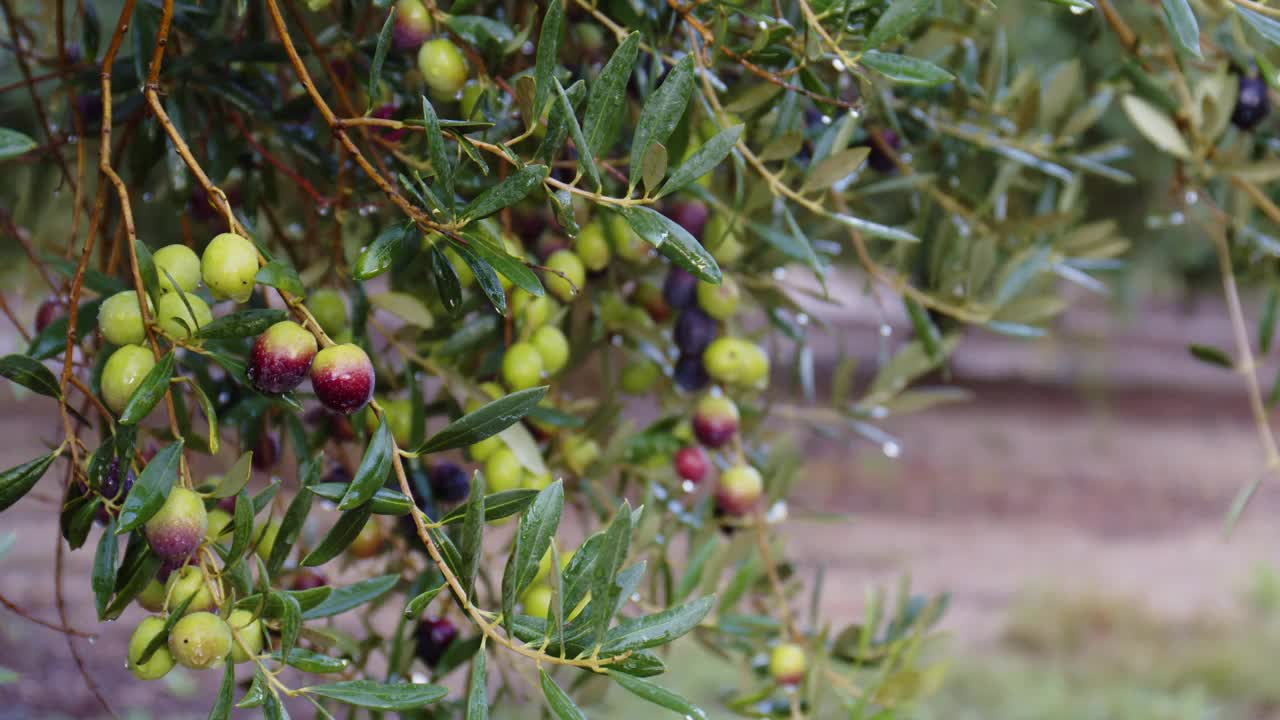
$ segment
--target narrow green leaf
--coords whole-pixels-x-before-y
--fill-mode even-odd
[[[436,685],[409,683],[384,684],[366,680],[349,680],[325,685],[306,687],[301,690],[312,695],[329,698],[351,705],[379,710],[392,711],[420,710],[426,705],[442,700],[448,693],[446,688]]]
[[[254,277],[257,282],[273,287],[295,296],[301,296],[305,294],[305,290],[296,270],[283,260],[273,259],[261,268]]]
[[[119,422],[123,425],[133,425],[145,418],[164,396],[168,389],[175,367],[176,359],[175,352],[171,350],[154,365],[135,390],[120,415]]]
[[[232,339],[255,336],[263,332],[271,326],[288,318],[287,311],[276,309],[248,309],[217,318],[200,328],[196,335],[199,339]]]
[[[535,162],[548,163],[556,157],[564,146],[570,132],[569,121],[573,113],[586,95],[586,86],[584,80],[577,80],[565,90],[570,102],[569,113],[558,100],[558,94],[553,100],[548,118],[546,133],[535,152],[533,158]]]
[[[0,359],[0,375],[37,393],[57,399],[61,397],[61,392],[57,379],[50,370],[40,362],[25,355],[11,354]]]
[[[552,79],[557,65],[563,17],[563,8],[560,0],[552,0],[548,5],[543,18],[537,45],[534,76],[535,80],[535,93],[533,105],[533,113],[535,120],[541,118],[544,106],[551,95]]]
[[[363,458],[347,491],[337,506],[339,510],[346,511],[367,504],[385,483],[392,466],[392,455],[395,451],[394,441],[384,414],[370,441]]]
[[[295,646],[284,661],[288,665],[304,672],[322,674],[344,672],[350,665],[350,661],[345,658],[337,658]],[[271,656],[279,663],[282,656],[279,651],[274,651]]]
[[[941,343],[941,333],[921,305],[910,297],[904,297],[904,302],[916,337],[921,343],[931,361],[935,363],[941,362],[943,358],[943,349]]]
[[[425,95],[422,98],[423,114],[428,144],[428,157],[431,163],[433,171],[442,188],[443,194],[444,209],[452,216],[456,201],[454,189],[454,170],[446,153],[444,139],[436,111]]]
[[[699,242],[680,225],[653,209],[645,206],[629,206],[620,210],[630,227],[639,235],[675,264],[707,282],[717,284],[721,283],[722,273],[715,260]]]
[[[252,451],[247,451],[240,456],[216,487],[211,495],[216,498],[223,498],[237,495],[247,484],[251,476],[252,466]]]
[[[840,213],[835,213],[830,216],[838,222],[870,236],[894,241],[915,243],[920,242],[919,238],[909,232],[853,216]]]
[[[416,235],[414,226],[410,221],[400,225],[392,225],[383,229],[358,257],[352,269],[352,277],[357,280],[367,280],[382,274],[393,267],[407,260],[409,255],[416,246],[414,242]]]
[[[592,586],[594,575],[594,567],[605,539],[605,532],[597,532],[586,539],[579,547],[563,572],[563,605],[573,610],[586,597]]]
[[[593,564],[591,586],[592,603],[591,626],[593,630],[594,643],[599,644],[605,637],[621,591],[616,580],[630,547],[632,524],[632,515],[629,503],[625,500],[620,506],[603,539],[598,556]]]
[[[627,620],[610,630],[606,636],[602,653],[612,655],[627,651],[654,647],[666,644],[686,634],[698,625],[715,603],[715,596],[706,596],[695,601],[647,616]]]
[[[428,590],[416,596],[407,604],[403,615],[408,619],[413,619],[419,617],[422,612],[439,593],[448,587],[448,583],[442,582],[436,587]]]
[[[391,488],[379,487],[370,501],[370,506],[373,514],[388,515],[407,515],[414,506],[409,498],[399,491]],[[311,491],[316,495],[335,504],[341,501],[349,487],[349,483],[330,482],[321,483],[311,487]]]
[[[486,656],[483,644],[472,663],[470,681],[469,679],[465,720],[488,720],[487,675],[487,665]]]
[[[866,147],[855,147],[835,153],[814,164],[809,170],[800,189],[802,193],[826,189],[858,170],[870,154],[870,149]]]
[[[335,592],[335,588],[327,585],[305,590],[291,591],[274,591],[267,594],[265,602],[261,593],[250,594],[240,599],[236,604],[237,609],[261,610],[261,614],[266,618],[278,619],[282,617],[285,611],[282,596],[288,595],[296,600],[303,614],[303,621],[314,619],[307,614],[320,606]]]
[[[429,250],[433,279],[442,304],[448,312],[453,313],[461,307],[462,297],[460,280],[455,269],[443,251],[434,243]]]
[[[253,708],[260,707],[265,703],[267,698],[270,693],[269,689],[269,682],[266,677],[262,668],[257,668],[250,686],[241,700],[236,705],[237,708]]]
[[[394,21],[398,5],[392,7],[379,34],[370,70],[369,87],[369,109],[374,108],[375,98],[379,97],[382,69],[390,46],[394,28]]]
[[[688,186],[716,168],[732,151],[743,132],[744,125],[736,125],[722,130],[696,150],[688,159],[673,171],[656,197],[660,198]]]
[[[1217,347],[1206,345],[1193,343],[1188,348],[1191,355],[1202,362],[1228,369],[1232,368],[1234,364],[1229,354],[1225,351]]]
[[[504,248],[500,239],[488,237],[480,232],[482,226],[473,226],[462,232],[467,241],[469,248],[479,257],[486,261],[495,270],[505,276],[517,286],[537,297],[543,296],[545,291],[536,274],[526,266],[523,260],[512,255]]]
[[[705,712],[681,695],[648,681],[627,674],[609,670],[608,674],[612,680],[629,692],[649,702],[673,711],[684,717],[705,720],[706,716]]]
[[[428,528],[428,536],[437,547],[450,572],[457,576],[461,574],[461,556],[456,546],[445,532],[440,528]]]
[[[887,42],[907,32],[924,14],[933,4],[933,0],[892,0],[891,4],[881,15],[869,34],[864,46],[864,50],[873,50],[879,48]]]
[[[1172,34],[1185,49],[1197,58],[1202,57],[1199,36],[1199,27],[1197,19],[1188,0],[1162,0],[1165,20]]]
[[[473,251],[470,246],[451,240],[451,244],[459,255],[471,270],[482,291],[498,313],[505,316],[507,311],[505,291],[493,267]]]
[[[321,603],[310,609],[304,610],[302,618],[306,621],[334,616],[343,613],[379,598],[395,587],[399,580],[399,575],[391,574],[367,579],[339,588],[334,588]]]
[[[466,507],[466,513],[459,544],[459,550],[462,566],[462,575],[458,578],[467,597],[471,597],[482,557],[484,527],[485,481],[484,475],[478,471],[473,474],[470,497]]]
[[[1280,44],[1280,21],[1274,19],[1239,5],[1234,5],[1235,9],[1242,19],[1251,26],[1265,39],[1274,44]]]
[[[564,114],[564,120],[574,141],[577,153],[579,171],[592,181],[597,190],[602,189],[602,182],[592,153],[574,111],[572,102],[558,79],[553,79],[561,110]]]
[[[487,217],[522,200],[545,180],[549,173],[549,168],[544,165],[525,165],[498,184],[486,189],[466,206],[460,213],[461,222],[468,222]]]
[[[23,464],[8,469],[0,474],[0,512],[13,505],[34,487],[61,452],[59,450]]]
[[[616,139],[627,104],[625,99],[627,86],[638,54],[640,33],[632,31],[619,45],[591,87],[582,126],[587,145],[593,157],[598,156],[609,149]]]
[[[106,609],[114,591],[115,586],[116,566],[119,549],[117,537],[114,533],[115,520],[111,519],[100,538],[91,574],[91,587],[94,593],[95,605],[99,619],[102,620]]]
[[[497,434],[521,419],[545,397],[548,386],[539,386],[519,391],[490,402],[474,411],[455,420],[410,453],[416,456],[426,455],[467,446]]]
[[[668,153],[664,144],[656,142],[651,144],[645,154],[643,165],[641,171],[641,177],[643,182],[645,195],[652,196],[657,189],[666,173],[668,162]]]
[[[936,86],[956,79],[953,74],[929,61],[905,55],[869,50],[862,57],[861,63],[897,84],[930,87]]]
[[[118,518],[119,524],[116,530],[116,534],[123,534],[139,527],[152,517],[163,505],[177,478],[179,463],[183,447],[183,441],[179,440],[159,450],[144,468],[126,498]]]
[[[220,438],[217,411],[213,403],[201,385],[191,380],[188,384],[205,418],[208,429],[208,447],[210,455],[217,455],[220,447]],[[186,381],[191,378],[181,378]]]
[[[645,101],[634,133],[630,154],[630,168],[629,187],[633,188],[639,183],[644,157],[652,143],[666,143],[683,116],[694,86],[693,55],[685,55],[673,67],[663,82]]]
[[[225,567],[234,567],[248,550],[253,540],[254,530],[252,501],[246,492],[242,492],[236,496],[233,517],[232,543],[225,559]]]
[[[266,566],[269,577],[275,578],[283,567],[285,560],[292,550],[302,530],[313,503],[314,495],[308,487],[302,487],[295,495],[284,514],[274,540]]]
[[[224,667],[223,677],[215,701],[208,715],[208,720],[229,720],[234,702],[235,676],[235,663],[227,662]]]
[[[1274,336],[1277,314],[1277,309],[1280,304],[1280,292],[1275,287],[1271,287],[1268,291],[1265,303],[1259,321],[1258,338],[1260,353],[1265,355],[1269,353]]]
[[[365,503],[343,513],[318,546],[301,561],[301,565],[307,567],[322,565],[335,557],[352,543],[367,523],[372,513],[369,503]]]
[[[502,581],[502,597],[503,617],[508,621],[512,617],[516,600],[531,583],[537,573],[540,560],[547,550],[560,522],[564,499],[562,481],[558,480],[541,491],[521,518],[513,543],[513,548],[506,565]]]
[[[494,493],[487,496],[485,500],[485,521],[490,522],[502,519],[519,513],[530,504],[537,495],[539,491],[528,488],[522,488]],[[467,504],[453,509],[439,522],[443,525],[453,524],[464,521],[467,510]]]
[[[0,160],[7,160],[26,153],[38,146],[36,141],[23,133],[7,128],[0,128]]]
[[[560,720],[587,720],[587,716],[559,686],[550,677],[544,669],[540,669],[540,683],[548,706],[556,718]]]
[[[283,656],[287,656],[296,645],[302,626],[302,613],[298,600],[291,595],[280,593],[272,593],[279,598],[282,604],[281,623],[281,639],[279,651]]]

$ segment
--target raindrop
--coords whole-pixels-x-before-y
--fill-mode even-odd
[[[784,280],[786,275],[785,268],[781,267],[773,269],[772,275],[775,280],[780,281]]]
[[[882,419],[887,418],[889,414],[889,410],[885,407],[881,405],[871,407],[870,414],[873,419]]]
[[[683,511],[683,507],[682,503],[677,500],[673,500],[668,503],[668,508],[670,512],[674,514],[678,514]]]
[[[696,490],[696,484],[688,480],[684,480],[681,484],[682,490],[686,493],[692,493]]]
[[[610,342],[612,345],[620,347],[623,343],[621,335],[615,335],[611,337]]]
[[[1070,12],[1075,15],[1082,15],[1088,12],[1092,9],[1092,5],[1071,5]]]
[[[1186,204],[1191,205],[1195,205],[1198,201],[1198,193],[1194,190],[1189,190],[1185,193],[1184,197]]]
[[[534,53],[535,47],[533,43],[528,41],[523,44],[521,48],[521,52],[526,55],[530,55]]]
[[[821,121],[823,125],[830,125],[832,122],[832,118],[828,115],[825,114],[821,116]]]
[[[664,500],[668,498],[668,494],[665,488],[659,485],[654,485],[654,497],[659,500]]]
[[[893,331],[891,326],[885,322],[880,325],[879,331],[881,336],[886,338],[891,336]]]
[[[1185,215],[1180,211],[1175,211],[1169,215],[1168,220],[1171,225],[1182,225],[1185,221]]]
[[[801,312],[796,315],[795,320],[798,325],[802,326],[806,326],[809,324],[810,320],[809,316],[805,313]]]
[[[832,60],[832,67],[838,72],[845,72],[845,67],[843,63],[840,59],[837,58]]]
[[[95,636],[90,635],[87,639],[88,644],[92,645],[96,644],[96,636]]]
[[[897,442],[891,441],[886,441],[881,448],[884,455],[890,458],[896,458],[900,456],[901,452],[901,447]]]
[[[144,203],[150,203],[153,198],[153,194],[150,192],[144,192],[142,198]]]
[[[786,502],[780,500],[772,505],[769,509],[766,515],[767,522],[776,523],[784,521],[788,515],[788,506]]]
[[[768,31],[768,25],[765,20],[758,21],[758,26],[761,31]]]
[[[639,593],[634,593],[630,596],[630,600],[635,603],[639,603],[641,599]]]
[[[860,110],[857,108],[850,108],[848,113],[851,118],[857,120],[860,116]]]
[[[320,205],[317,209],[317,213],[322,217],[327,217],[330,213],[330,207],[327,205]]]
[[[69,135],[67,138],[67,143],[73,145],[77,144],[79,138],[75,135]]]

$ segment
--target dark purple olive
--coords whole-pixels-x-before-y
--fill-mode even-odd
[[[883,151],[880,145],[874,142],[868,141],[871,150],[867,162],[872,169],[881,173],[887,173],[892,171],[897,167],[890,154]],[[901,145],[901,139],[893,129],[885,129],[878,132],[882,143],[897,153]]]
[[[466,499],[470,493],[470,477],[466,470],[454,463],[444,462],[432,466],[429,472],[429,480],[433,495],[438,500],[449,503],[459,502]]]
[[[416,655],[429,667],[434,667],[457,636],[457,629],[449,620],[442,618],[427,618],[420,622],[415,631],[416,641]]]
[[[697,278],[687,271],[678,267],[672,267],[665,278],[662,294],[667,305],[674,309],[680,310],[692,305],[696,300]]]
[[[711,381],[703,363],[701,353],[692,353],[686,352],[681,354],[675,366],[674,377],[677,386],[686,391],[696,391],[705,388]]]
[[[1261,123],[1269,113],[1270,107],[1267,84],[1261,77],[1241,75],[1239,79],[1239,89],[1236,104],[1231,117],[1232,123],[1241,130],[1251,130]]]
[[[698,307],[693,306],[685,308],[677,319],[674,330],[674,338],[681,353],[687,355],[700,355],[717,336],[718,328],[716,321]]]

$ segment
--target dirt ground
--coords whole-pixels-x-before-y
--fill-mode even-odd
[[[1036,591],[1109,594],[1138,597],[1173,617],[1230,610],[1256,567],[1274,562],[1280,527],[1271,520],[1280,504],[1280,487],[1265,483],[1236,532],[1225,540],[1221,526],[1233,495],[1259,472],[1261,452],[1241,395],[1230,373],[1177,387],[1162,382],[1134,383],[1108,391],[1062,379],[1062,373],[1019,373],[1021,381],[995,383],[991,348],[1003,341],[982,341],[972,356],[963,348],[957,363],[976,394],[975,401],[886,422],[903,451],[893,460],[870,442],[809,438],[805,447],[813,462],[791,507],[789,547],[803,572],[826,568],[823,612],[835,624],[858,617],[864,592],[877,585],[893,587],[907,571],[918,591],[951,593],[953,604],[943,627],[962,644],[991,643],[1012,604]],[[76,670],[63,637],[0,609],[0,664],[19,673],[18,683],[0,684],[0,719],[38,717],[96,717],[96,705]],[[180,675],[160,693],[155,686],[131,680],[123,660],[130,621],[97,627],[86,586],[92,552],[81,551],[65,558],[69,620],[73,626],[101,634],[95,643],[76,641],[82,656],[119,711],[147,707],[165,717],[186,717],[184,708],[202,703],[210,691],[191,687],[191,675]],[[0,563],[0,591],[36,617],[57,622],[53,586],[55,509],[49,482],[0,519],[0,537],[15,529],[22,541]],[[0,468],[22,462],[57,433],[41,402],[11,403],[5,394],[0,419]],[[830,513],[847,513],[845,522],[824,519]]]

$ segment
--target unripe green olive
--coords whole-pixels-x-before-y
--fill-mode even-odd
[[[388,400],[384,399],[380,402],[389,429],[399,448],[408,448],[412,443],[411,433],[413,408],[407,397]],[[366,430],[371,433],[377,429],[378,421],[371,411],[366,416]]]
[[[307,299],[307,307],[326,334],[335,336],[348,327],[348,313],[346,305],[340,294],[333,289],[325,288],[312,293]]]
[[[540,491],[546,488],[553,482],[553,478],[549,472],[537,473],[529,472],[525,472],[522,478],[521,485],[522,489],[530,489]]]
[[[99,329],[104,339],[112,344],[120,346],[142,344],[146,338],[145,326],[139,305],[137,294],[133,291],[121,291],[105,299],[99,307],[98,318]],[[149,313],[155,314],[154,304],[143,294]]]
[[[730,265],[742,257],[746,249],[739,239],[740,225],[730,226],[723,213],[713,213],[707,222],[703,234],[703,242],[720,265]]]
[[[521,486],[524,470],[518,458],[509,448],[502,446],[491,453],[484,462],[484,471],[487,484],[487,491],[491,493],[517,489]]]
[[[479,462],[483,462],[493,455],[496,451],[504,446],[502,441],[498,436],[493,436],[473,444],[468,447],[468,452],[472,460]],[[489,487],[492,492],[492,482]]]
[[[615,254],[619,257],[628,262],[640,264],[648,261],[653,255],[653,247],[633,230],[622,215],[615,213],[609,213],[605,215],[606,232]]]
[[[419,50],[417,58],[418,67],[433,95],[442,98],[452,98],[461,90],[467,79],[468,73],[465,59],[457,47],[447,38],[438,38],[424,43]]]
[[[565,436],[561,449],[565,463],[573,473],[579,476],[583,476],[586,470],[600,456],[600,446],[593,440],[575,435]]]
[[[564,277],[554,273],[544,273],[543,283],[547,290],[562,301],[571,302],[583,288],[585,283],[585,267],[582,261],[576,254],[569,250],[560,250],[553,253],[546,261],[546,267],[553,271],[563,272]]]
[[[550,607],[552,596],[551,588],[543,583],[532,586],[522,594],[521,601],[524,607],[524,614],[539,618],[545,617]]]
[[[553,375],[559,372],[567,364],[570,354],[570,348],[568,340],[562,331],[554,325],[546,325],[537,329],[530,338],[530,342],[536,349],[541,358],[543,370],[549,375]]]
[[[373,557],[381,553],[385,543],[385,536],[377,517],[371,517],[366,522],[357,536],[348,547],[348,551],[354,558],[365,559]]]
[[[281,520],[273,518],[264,525],[261,526],[255,531],[256,539],[255,551],[259,558],[265,562],[269,559],[281,525]]]
[[[257,248],[247,239],[233,233],[222,233],[212,239],[202,255],[201,264],[202,278],[216,299],[230,299],[238,303],[246,302],[252,294],[259,265]]]
[[[474,282],[475,278],[474,273],[470,267],[452,247],[445,247],[444,252],[445,256],[453,268],[458,278],[460,286],[465,289],[470,287]]]
[[[138,605],[151,612],[156,613],[161,612],[164,607],[166,594],[165,589],[165,584],[156,579],[152,579],[136,597]]]
[[[596,272],[603,270],[609,263],[611,252],[603,224],[597,219],[584,225],[574,243],[574,250],[580,258],[587,269]]]
[[[661,376],[661,370],[657,364],[647,359],[641,359],[628,364],[623,369],[620,376],[620,386],[623,392],[632,395],[641,395],[650,392]]]
[[[189,596],[192,600],[187,606],[184,615],[214,609],[214,599],[209,590],[207,579],[202,569],[198,566],[189,565],[171,573],[166,585],[166,593],[170,609],[177,609]]]
[[[744,359],[740,367],[741,383],[746,386],[757,387],[766,386],[769,377],[770,363],[767,353],[759,346],[748,343],[744,349]]]
[[[208,512],[208,526],[205,537],[206,541],[210,542],[214,542],[231,538],[233,534],[233,516],[228,512],[220,508],[216,508]]]
[[[511,294],[511,307],[514,317],[521,321],[523,326],[527,330],[534,330],[545,324],[559,309],[559,305],[556,300],[547,295],[536,297],[521,289],[516,289]]]
[[[174,292],[174,284],[169,280],[171,276],[182,291],[190,293],[195,290],[201,278],[201,266],[199,258],[192,249],[180,244],[172,244],[161,248],[152,255],[157,272],[160,289],[162,293]]]
[[[110,410],[118,414],[126,407],[134,392],[156,363],[152,351],[137,345],[124,345],[112,353],[103,369],[101,379],[101,391],[104,402]]]
[[[161,678],[171,670],[175,663],[174,659],[168,648],[164,646],[157,648],[146,663],[139,664],[139,660],[147,647],[157,635],[163,632],[165,620],[158,616],[151,616],[144,619],[135,629],[130,638],[127,657],[129,669],[136,678],[144,680],[153,680]]]
[[[222,666],[232,649],[233,641],[231,631],[227,623],[218,616],[208,612],[197,612],[185,616],[174,625],[169,636],[169,649],[176,661],[183,666],[194,669],[208,669]]]
[[[795,685],[803,680],[807,667],[807,659],[803,647],[793,643],[780,643],[771,652],[769,664],[769,671],[772,678],[778,683],[784,685]]]
[[[232,611],[226,622],[233,633],[232,661],[237,664],[244,663],[261,653],[264,645],[264,633],[262,625],[259,619],[255,618],[251,611],[244,609]],[[233,642],[237,635],[240,642]]]
[[[540,382],[543,371],[543,359],[536,347],[530,343],[524,342],[517,342],[510,346],[504,355],[502,363],[502,375],[504,383],[513,391],[521,390],[536,386]]]
[[[740,299],[740,288],[730,275],[724,275],[719,286],[701,280],[697,286],[697,298],[699,306],[709,316],[718,320],[725,320],[731,317],[736,313]]]
[[[198,295],[171,292],[161,296],[157,309],[157,321],[161,330],[171,337],[181,339],[187,339],[198,330],[211,322],[213,318],[210,308]]]
[[[712,342],[703,353],[703,362],[706,370],[710,377],[721,383],[750,385],[760,382],[768,374],[768,361],[762,350],[746,340],[730,337],[721,337]]]
[[[487,85],[477,80],[469,80],[464,85],[459,103],[462,120],[470,120],[479,119],[481,114],[479,107],[480,101],[487,89]]]

